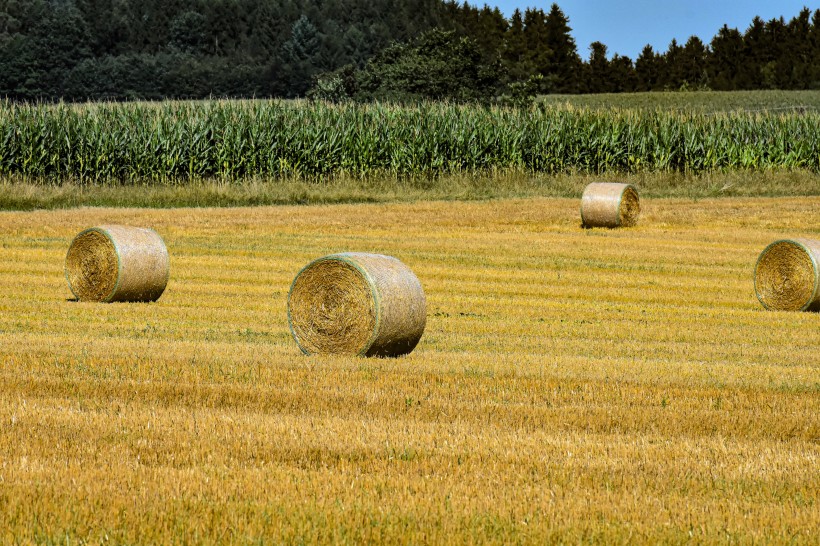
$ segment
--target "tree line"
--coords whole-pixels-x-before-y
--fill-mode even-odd
[[[755,18],[744,32],[723,26],[707,45],[694,35],[682,45],[673,40],[665,52],[657,52],[647,45],[637,59],[616,55],[609,57],[605,43],[594,42],[583,59],[571,34],[570,22],[556,3],[547,11],[537,8],[516,11],[507,19],[497,8],[437,0],[153,0],[0,0],[0,95],[15,100],[108,100],[222,97],[297,97],[312,94],[361,98],[447,98],[455,100],[486,100],[538,93],[584,93],[706,88],[717,90],[758,89],[820,89],[820,10],[804,9],[790,20]]]

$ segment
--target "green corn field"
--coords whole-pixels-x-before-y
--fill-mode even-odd
[[[464,172],[511,170],[535,173],[672,172],[694,173],[738,169],[755,171],[797,169],[820,172],[820,115],[817,111],[778,113],[719,113],[580,109],[568,106],[542,104],[528,110],[436,104],[409,107],[274,101],[207,101],[78,105],[18,104],[0,101],[0,174],[37,182],[75,181],[82,184],[173,183],[213,178],[236,180],[252,178],[402,175],[433,176]]]
[[[755,90],[753,91],[679,91],[620,93],[604,93],[573,95],[565,94],[552,94],[539,96],[538,100],[546,105],[571,105],[575,107],[597,110],[627,109],[632,110],[660,110],[709,114],[733,112],[775,112],[773,113],[820,111],[820,90]]]

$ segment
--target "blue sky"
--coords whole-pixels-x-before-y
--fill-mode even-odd
[[[759,15],[765,20],[784,16],[787,21],[797,15],[804,5],[813,11],[820,8],[819,0],[556,0],[557,4],[568,17],[580,56],[586,60],[589,56],[589,43],[600,41],[607,45],[610,57],[615,53],[628,56],[635,60],[645,45],[650,43],[656,51],[665,52],[672,38],[676,38],[682,46],[691,35],[696,35],[708,44],[724,23],[743,32],[750,24],[754,16]],[[508,18],[516,8],[536,7],[548,12],[554,1],[500,0],[468,0],[471,4],[497,6]]]

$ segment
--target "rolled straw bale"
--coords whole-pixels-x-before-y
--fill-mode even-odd
[[[103,225],[83,230],[73,240],[66,255],[65,273],[71,292],[81,301],[112,302],[119,301],[155,301],[160,297],[166,287],[169,276],[169,255],[162,239],[153,229],[118,225]]]
[[[384,255],[363,253],[339,253],[316,259],[303,268],[294,279],[288,297],[288,319],[292,335],[304,354],[331,353],[371,356],[397,356],[411,352],[421,338],[426,322],[426,300],[420,281],[409,268],[396,258]]]
[[[582,223],[583,227],[609,227],[609,228],[634,226],[637,222],[640,212],[639,196],[635,187],[629,184],[596,182],[588,185],[585,189],[582,196],[581,211]]]
[[[768,245],[760,255],[755,266],[754,281],[756,295],[764,307],[771,310],[808,311],[820,311],[820,241],[809,239],[798,238],[778,240]]]

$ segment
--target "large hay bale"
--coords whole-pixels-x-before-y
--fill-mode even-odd
[[[169,255],[162,239],[153,229],[116,225],[104,225],[83,230],[73,240],[66,256],[65,273],[71,292],[81,301],[111,302],[120,301],[155,301],[160,297],[166,287],[169,276]]]
[[[640,212],[640,205],[638,193],[635,187],[629,184],[596,182],[588,185],[585,189],[582,196],[581,211],[582,223],[583,227],[628,227],[636,225]]]
[[[764,307],[771,310],[806,311],[820,311],[820,241],[810,239],[796,238],[775,241],[766,247],[760,255],[755,266],[754,281],[756,295]]]
[[[426,302],[422,287],[418,279],[409,268],[396,258],[384,255],[361,253],[339,253],[313,260],[298,273],[291,286],[288,298],[288,320],[293,337],[304,354],[333,353],[372,356],[397,356],[411,352],[421,338],[426,322]]]

